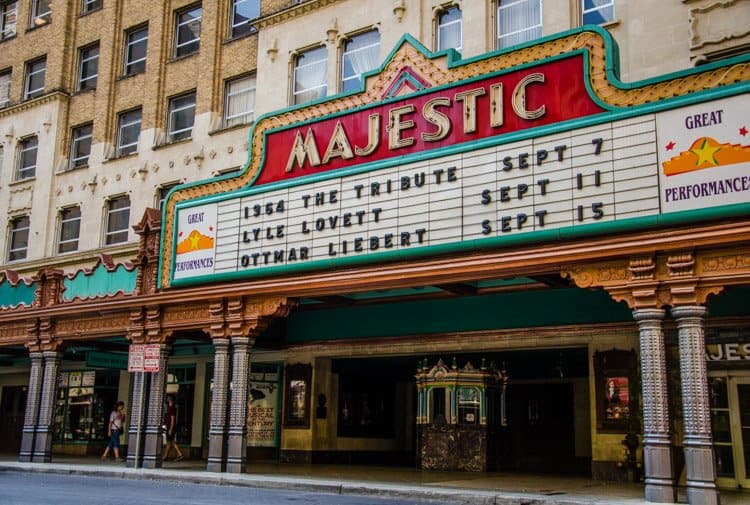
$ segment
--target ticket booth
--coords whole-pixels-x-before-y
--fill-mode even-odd
[[[476,368],[469,361],[460,369],[455,358],[449,368],[441,359],[430,368],[426,359],[421,364],[415,376],[418,396],[417,423],[417,467],[430,470],[457,470],[483,472],[494,468],[499,452],[499,439],[501,431],[505,424],[505,389],[508,378],[504,370],[498,370],[493,364],[487,365],[483,358],[480,367]]]

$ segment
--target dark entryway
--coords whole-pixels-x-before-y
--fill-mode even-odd
[[[570,473],[576,472],[574,420],[574,391],[572,383],[546,383],[542,384],[508,384],[507,393],[508,418],[500,467],[515,470],[541,472]]]
[[[27,396],[27,386],[6,386],[2,388],[2,397],[0,400],[0,435],[0,452],[18,453],[20,449]]]

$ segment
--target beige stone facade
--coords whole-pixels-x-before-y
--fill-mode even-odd
[[[0,72],[11,71],[10,105],[0,110],[0,130],[3,143],[0,206],[7,215],[0,225],[3,242],[1,263],[8,262],[9,219],[22,215],[30,216],[30,245],[25,259],[11,262],[16,271],[32,273],[44,265],[82,266],[101,251],[125,258],[135,249],[136,237],[130,232],[127,243],[103,247],[107,200],[118,195],[130,195],[130,224],[148,207],[156,206],[160,188],[177,183],[200,180],[240,167],[248,160],[247,139],[251,124],[225,129],[224,124],[226,81],[239,76],[257,76],[254,116],[288,107],[292,102],[292,79],[296,55],[311,47],[325,47],[328,60],[327,94],[336,94],[341,88],[341,61],[344,42],[353,35],[373,29],[380,33],[380,59],[384,58],[404,33],[412,34],[429,49],[435,49],[438,15],[453,4],[462,10],[462,56],[468,58],[496,49],[497,1],[450,2],[434,0],[379,2],[320,0],[301,2],[282,0],[261,2],[257,31],[231,38],[232,0],[203,3],[199,50],[187,56],[174,57],[176,14],[201,2],[175,1],[154,3],[134,0],[101,2],[101,8],[84,13],[81,0],[54,0],[50,21],[39,24],[29,23],[31,1],[17,1],[16,34],[0,41]],[[746,30],[750,1],[720,1],[658,2],[618,0],[614,2],[614,19],[604,25],[620,44],[622,80],[626,82],[655,76],[744,50],[750,39]],[[166,136],[169,98],[195,91],[195,122],[190,139],[169,143]],[[541,1],[541,35],[548,35],[581,25],[581,7],[577,1],[555,2]],[[142,111],[141,133],[136,154],[117,157],[118,114],[137,108]],[[75,204],[81,207],[81,230],[77,252],[56,254],[60,211]],[[125,41],[130,29],[148,27],[148,45],[145,72],[124,76]],[[33,134],[40,136],[36,176],[31,180],[15,181],[19,142]],[[93,128],[91,153],[86,165],[69,171],[72,128],[91,123]],[[95,90],[78,91],[80,49],[99,44],[97,85]],[[43,98],[23,100],[26,64],[43,56],[47,56]]]

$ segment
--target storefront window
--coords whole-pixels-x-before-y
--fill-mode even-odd
[[[187,365],[183,366],[168,366],[167,373],[166,395],[174,398],[177,411],[177,415],[175,423],[175,435],[177,443],[189,445],[192,439],[192,421],[194,405],[194,399],[196,372],[195,365]]]
[[[83,370],[61,372],[58,377],[58,389],[54,420],[54,441],[62,443],[82,443],[105,440],[107,435],[107,421],[109,413],[118,400],[119,370]]]

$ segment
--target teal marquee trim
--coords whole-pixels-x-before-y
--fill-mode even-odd
[[[134,293],[136,284],[137,267],[129,263],[123,263],[115,264],[109,256],[102,254],[93,268],[81,269],[74,273],[67,274],[63,280],[63,287],[62,298],[65,303],[78,299],[83,300],[106,297],[111,297],[121,294],[126,295]]]
[[[38,282],[31,279],[22,277],[12,270],[6,270],[0,283],[0,309],[11,309],[21,307],[31,307],[34,301]]]
[[[262,135],[263,146],[259,168],[246,186],[225,193],[199,197],[176,204],[175,211],[204,204],[377,170],[401,164],[414,162],[491,147],[522,140],[663,111],[750,92],[750,80],[729,84],[639,105],[617,108],[606,103],[592,90],[588,49],[578,49],[558,55],[529,62],[471,78],[419,90],[404,96],[389,96],[384,100],[267,130]],[[396,101],[414,97],[570,57],[578,54],[584,55],[585,85],[590,98],[606,111],[591,116],[510,133],[390,159],[304,176],[291,180],[253,187],[265,165],[267,153],[267,135],[292,128],[298,128]],[[175,287],[201,283],[294,273],[329,267],[338,267],[419,257],[430,254],[474,251],[520,243],[524,244],[605,233],[637,230],[740,215],[749,211],[747,204],[684,212],[537,232],[516,237],[497,237],[457,244],[424,247],[354,258],[344,258],[268,268],[257,271],[245,271],[179,280],[174,280],[175,251],[177,223],[174,218],[170,232],[173,244],[170,252],[170,285]],[[338,94],[264,114],[257,119],[247,137],[251,146],[257,128],[266,120],[282,114],[311,107],[365,91],[366,78],[383,73],[403,45],[410,44],[428,59],[446,57],[448,70],[586,32],[596,32],[604,41],[606,78],[611,85],[622,90],[631,90],[750,62],[750,54],[625,84],[619,79],[619,47],[610,33],[601,27],[589,25],[551,35],[512,47],[464,59],[454,50],[432,52],[410,34],[404,34],[379,67],[363,75],[361,89]],[[238,171],[215,178],[180,185],[170,191],[166,201],[177,191],[235,178],[245,174],[251,165],[252,159],[249,155],[247,161]],[[165,254],[160,253],[158,283],[161,288]],[[161,230],[162,247],[167,232],[166,227]],[[406,79],[409,74],[405,71],[398,79]],[[167,205],[162,216],[166,220]],[[390,89],[396,89],[395,82]]]

